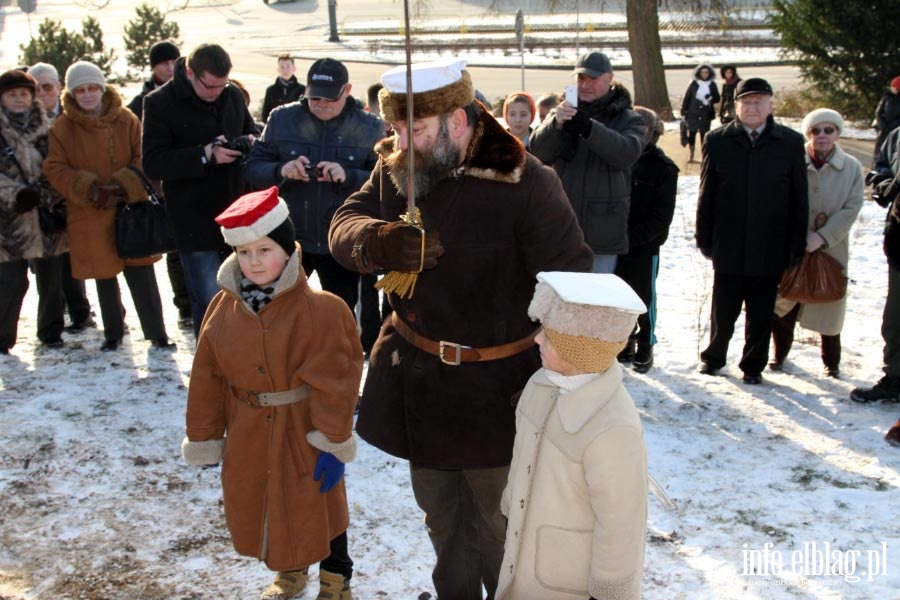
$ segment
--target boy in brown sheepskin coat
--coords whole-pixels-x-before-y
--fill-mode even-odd
[[[616,359],[645,306],[633,290],[614,274],[539,272],[535,295],[529,308],[529,316],[542,322],[544,328],[537,336],[543,367],[529,381],[522,394],[516,413],[517,430],[509,478],[500,507],[509,520],[503,561],[496,599],[532,600],[605,598],[640,599],[647,507],[647,458],[640,420],[632,399],[622,384],[623,372]]]

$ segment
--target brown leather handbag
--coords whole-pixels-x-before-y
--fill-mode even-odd
[[[785,272],[778,287],[778,295],[784,298],[805,304],[825,303],[832,302],[842,299],[846,295],[847,281],[843,267],[836,259],[820,250],[806,253],[801,262]]]

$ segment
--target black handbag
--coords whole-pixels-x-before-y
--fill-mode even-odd
[[[118,256],[123,259],[140,259],[175,251],[175,241],[162,199],[158,197],[142,172],[134,167],[127,167],[138,176],[148,194],[147,201],[129,204],[125,203],[117,206],[115,221],[115,242]]]

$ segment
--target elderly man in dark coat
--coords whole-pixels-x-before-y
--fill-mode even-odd
[[[761,373],[766,364],[778,282],[785,269],[804,255],[806,243],[808,212],[808,196],[803,135],[776,123],[772,117],[772,88],[764,79],[752,78],[741,81],[736,91],[737,120],[708,134],[704,145],[696,223],[696,243],[703,255],[712,260],[715,272],[712,299],[710,344],[701,354],[701,373],[712,375],[725,365],[728,346],[743,303],[746,309],[745,340],[740,367],[744,374],[743,381],[748,384],[761,384]]]
[[[556,174],[537,160],[475,100],[473,84],[463,62],[444,62],[412,66],[414,124],[406,123],[405,66],[385,73],[380,101],[385,120],[393,125],[396,135],[379,145],[380,158],[368,182],[336,212],[330,232],[331,253],[345,266],[367,273],[383,270],[415,271],[423,261],[425,270],[419,274],[412,297],[388,296],[395,313],[385,322],[372,353],[357,426],[359,435],[384,451],[410,461],[413,491],[423,511],[438,559],[432,576],[439,597],[459,600],[482,599],[484,586],[491,599],[497,586],[505,535],[505,520],[498,508],[512,453],[516,396],[541,362],[532,340],[538,329],[526,314],[538,272],[551,270],[590,271],[593,258]],[[417,230],[397,220],[406,210],[408,132],[411,126],[416,157],[415,196],[426,232],[424,244]]]

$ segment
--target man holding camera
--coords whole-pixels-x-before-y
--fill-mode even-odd
[[[255,126],[240,89],[228,84],[232,65],[229,55],[221,46],[202,43],[186,58],[176,59],[173,79],[145,96],[142,137],[143,167],[148,177],[161,180],[169,217],[173,227],[191,301],[194,333],[197,337],[208,303],[218,290],[216,279],[218,268],[230,249],[225,246],[215,218],[245,191],[241,158],[252,145]]]
[[[317,271],[323,289],[341,297],[353,311],[358,295],[359,273],[344,268],[333,259],[328,246],[328,231],[334,212],[350,194],[360,189],[378,160],[373,146],[385,135],[384,125],[379,118],[365,111],[352,95],[347,69],[341,62],[326,57],[313,63],[308,72],[306,94],[302,101],[275,108],[269,116],[266,128],[247,158],[245,177],[253,188],[265,188],[276,184],[288,205],[298,240],[302,247],[302,265],[308,276]]]

